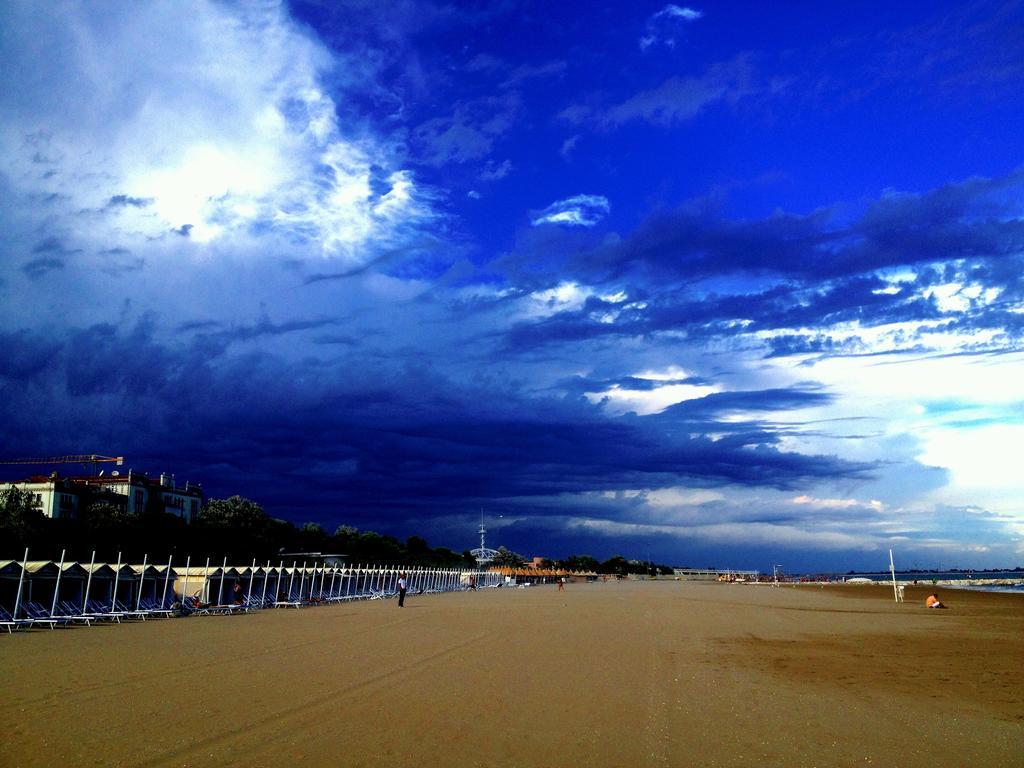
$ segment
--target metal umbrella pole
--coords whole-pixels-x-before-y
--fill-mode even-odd
[[[51,608],[50,618],[54,618],[56,609],[59,591],[61,576],[63,571],[64,559],[66,550],[62,549],[61,557],[55,584],[53,598]]]
[[[173,559],[173,553],[169,558],[165,575],[165,581],[161,599],[159,606],[162,610],[167,608],[166,601],[166,597],[168,589]]]
[[[95,549],[92,553],[86,588],[83,599],[83,605],[82,612],[84,615],[87,611],[87,607],[93,573],[95,562]]]
[[[135,611],[140,611],[141,599],[144,583],[146,569],[148,561],[148,553],[145,553],[141,571]]]
[[[246,597],[246,601],[250,604],[248,605],[251,606],[252,598],[252,590],[254,581],[256,562],[255,556],[252,562],[249,587]]]
[[[271,562],[269,558],[267,564],[265,571],[263,581],[263,590],[261,598],[261,606],[266,606],[266,593],[269,580],[269,574]]]
[[[190,554],[187,558],[185,570],[185,578],[181,588],[181,597],[180,601],[182,608],[186,608],[186,601],[188,597],[187,589],[188,585],[190,568]]]
[[[297,563],[297,561],[293,561],[293,565],[291,569],[290,574],[289,587],[287,600],[290,601],[292,600],[292,591],[294,580],[295,571]]]
[[[19,580],[13,614],[13,618],[16,620],[20,605],[23,588],[24,577],[27,567],[27,561],[29,550],[27,547],[24,553],[21,571],[19,575]]]
[[[217,604],[218,606],[223,605],[223,589],[226,573],[226,565],[227,557],[225,556],[223,560],[221,572],[221,577],[219,585],[218,597]]]
[[[111,602],[111,607],[110,609],[111,613],[116,612],[116,599],[118,588],[122,553],[119,551],[118,555],[117,566],[115,573],[115,578]]]

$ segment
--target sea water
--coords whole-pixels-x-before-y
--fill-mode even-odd
[[[960,585],[955,585],[949,584],[944,586],[957,589],[981,591],[996,592],[1024,593],[1024,583],[1004,585],[1006,584]]]
[[[928,572],[924,571],[904,572],[896,571],[896,579],[901,582],[916,582],[920,585],[928,585],[934,582],[945,582],[944,587],[974,590],[978,591],[1024,593],[1024,574],[1020,570],[1002,571],[982,571],[974,572],[959,570],[957,571],[942,571]],[[847,578],[857,577],[868,578],[877,581],[888,581],[892,576],[887,572],[872,572],[859,574],[847,575]],[[1017,583],[1009,584],[954,584],[959,581],[967,581],[976,579],[1011,580]]]

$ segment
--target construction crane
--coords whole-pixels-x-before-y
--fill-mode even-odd
[[[87,455],[70,455],[55,457],[23,458],[0,460],[0,465],[40,465],[73,464],[91,465],[93,476],[99,463],[115,463],[120,467],[124,462],[124,456],[115,457],[92,454]]]

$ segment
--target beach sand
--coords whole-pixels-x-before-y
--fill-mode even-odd
[[[894,605],[891,589],[877,586],[772,586],[670,582],[571,584],[561,594],[552,586],[411,597],[401,611],[393,600],[225,617],[205,617],[0,636],[0,766],[524,766],[930,766],[1024,766],[1024,595],[941,590],[949,612],[922,608],[927,589],[908,587],[906,604]]]

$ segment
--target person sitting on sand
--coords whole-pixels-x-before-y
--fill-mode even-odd
[[[933,593],[927,597],[925,603],[928,608],[944,609],[948,608],[939,600],[937,593]]]

